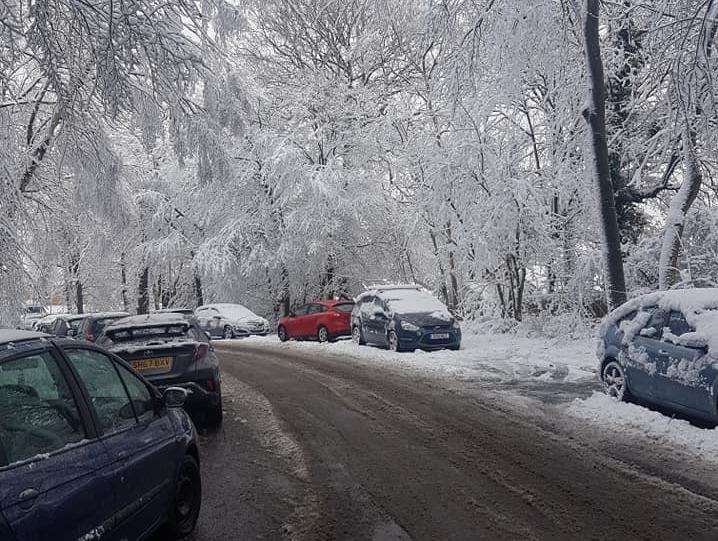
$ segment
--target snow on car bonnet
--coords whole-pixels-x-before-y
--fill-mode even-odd
[[[600,330],[601,335],[604,335],[609,326],[619,324],[621,320],[634,311],[639,312],[634,320],[635,325],[621,326],[622,330],[634,333],[647,322],[644,309],[651,307],[657,307],[665,312],[678,311],[684,315],[689,326],[695,330],[679,336],[674,336],[669,333],[664,333],[664,337],[678,344],[690,347],[694,347],[707,345],[709,353],[718,358],[718,288],[697,288],[654,292],[634,298],[610,313],[603,321]]]

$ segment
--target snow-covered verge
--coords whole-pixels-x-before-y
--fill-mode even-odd
[[[398,366],[433,377],[465,381],[496,383],[528,380],[554,382],[571,382],[596,379],[595,343],[589,338],[575,340],[555,339],[551,340],[507,334],[494,334],[481,332],[476,328],[465,328],[461,351],[444,350],[432,352],[417,351],[412,353],[397,353],[374,347],[358,346],[349,340],[326,344],[292,341],[281,344],[275,336],[248,338],[244,341],[267,343],[279,348],[337,354],[394,367]]]
[[[596,392],[585,400],[577,399],[567,406],[566,413],[583,421],[588,421],[601,428],[605,428],[607,433],[615,435],[619,432],[629,436],[642,436],[653,441],[658,445],[662,444],[684,450],[692,457],[718,462],[718,429],[699,428],[684,420],[672,417],[639,405],[619,402],[602,393]]]

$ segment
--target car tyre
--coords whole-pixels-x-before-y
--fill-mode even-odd
[[[281,342],[285,342],[289,340],[289,337],[286,330],[284,326],[279,326],[278,329],[278,335],[279,339]]]
[[[352,329],[352,339],[356,345],[365,345],[366,341],[362,331],[360,325],[354,325]]]
[[[194,531],[199,517],[202,499],[202,487],[199,467],[195,459],[191,455],[186,455],[181,465],[169,514],[169,519],[165,526],[167,537],[171,539],[183,539]]]
[[[227,325],[226,325],[223,330],[223,338],[226,339],[231,339],[235,338],[235,334],[231,326]]]
[[[327,328],[323,326],[320,326],[317,333],[317,338],[320,343],[325,343],[331,341],[331,337]]]
[[[610,360],[603,365],[601,372],[601,380],[606,394],[618,401],[627,401],[631,396],[628,388],[624,368],[615,360]]]

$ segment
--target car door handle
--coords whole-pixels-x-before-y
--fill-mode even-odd
[[[29,488],[20,493],[18,500],[19,500],[19,507],[24,510],[30,509],[34,504],[39,495],[39,491],[33,488]]]

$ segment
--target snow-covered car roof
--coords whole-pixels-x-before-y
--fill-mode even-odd
[[[129,329],[137,327],[157,326],[168,325],[190,325],[190,321],[186,315],[175,313],[156,313],[150,314],[131,316],[113,322],[104,329],[104,333],[124,329]]]
[[[91,313],[83,314],[89,318],[100,319],[104,318],[117,317],[121,318],[126,317],[130,317],[130,314],[126,312],[95,312]]]
[[[355,300],[359,300],[367,296],[374,295],[380,295],[389,291],[396,290],[407,290],[426,291],[424,287],[416,284],[384,284],[378,285],[367,286],[366,290],[357,296]]]
[[[93,314],[89,314],[85,313],[87,314],[56,314],[55,320],[60,319],[67,321],[72,321],[80,319],[84,319]]]
[[[31,331],[8,329],[0,329],[0,344],[6,344],[12,342],[16,342],[49,337],[48,334]]]
[[[718,288],[697,288],[693,289],[682,289],[654,292],[638,296],[628,301],[608,314],[602,323],[599,331],[602,336],[610,326],[617,324],[632,312],[655,306],[666,311],[674,310],[682,312],[688,323],[696,331],[685,335],[685,343],[703,343],[708,344],[709,352],[718,353]]]

